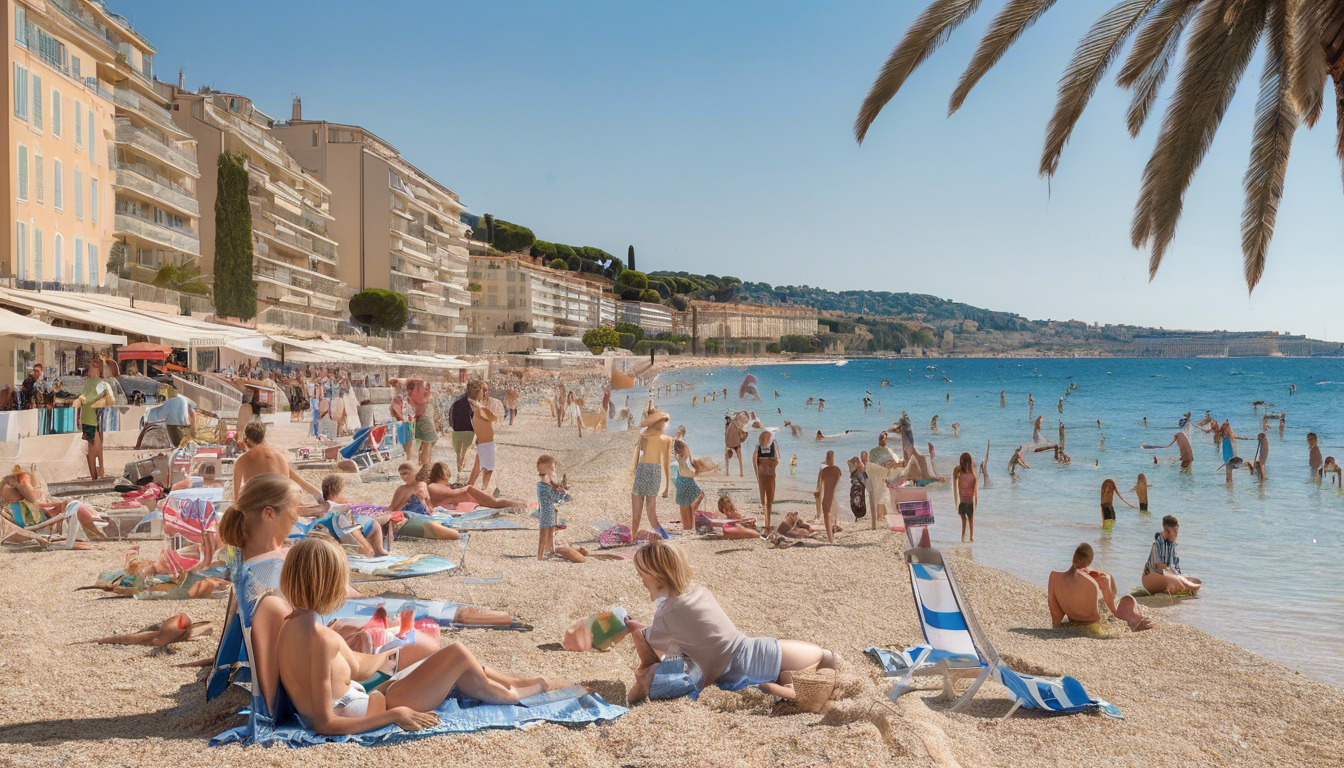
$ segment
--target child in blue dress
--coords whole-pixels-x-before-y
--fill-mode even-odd
[[[556,461],[552,455],[543,455],[538,458],[536,466],[539,477],[537,484],[538,514],[540,525],[537,558],[542,560],[555,554],[554,532],[557,525],[556,506],[572,500],[564,487],[555,477]]]

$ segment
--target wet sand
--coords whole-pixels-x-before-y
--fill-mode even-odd
[[[0,691],[0,765],[294,766],[340,762],[359,766],[456,765],[650,766],[793,765],[1340,765],[1344,760],[1344,693],[1164,617],[1171,608],[1148,607],[1157,627],[1135,635],[1114,621],[1091,633],[1075,628],[1050,629],[1044,588],[969,561],[958,547],[945,552],[985,630],[1008,664],[1022,673],[1071,674],[1126,714],[1122,722],[1091,715],[1048,717],[1024,711],[995,724],[1011,705],[1005,690],[990,682],[966,711],[952,714],[932,677],[893,705],[882,696],[889,684],[861,651],[870,645],[913,644],[921,640],[895,534],[853,521],[843,504],[844,531],[833,548],[774,550],[759,542],[680,536],[700,582],[709,587],[741,630],[749,634],[812,640],[843,656],[837,699],[824,714],[805,714],[754,689],[729,694],[711,687],[700,699],[640,704],[614,723],[574,729],[553,725],[464,736],[438,736],[394,747],[206,748],[207,738],[242,722],[234,713],[248,701],[241,689],[206,704],[202,671],[173,666],[213,656],[217,636],[203,638],[162,651],[142,647],[75,645],[77,641],[136,630],[182,610],[223,625],[224,600],[140,601],[74,589],[91,584],[99,571],[118,569],[130,543],[99,544],[94,552],[0,551],[0,600],[6,619],[0,627],[0,663],[9,681]],[[473,535],[466,560],[469,576],[505,575],[502,583],[470,586],[458,575],[442,575],[362,587],[367,592],[392,591],[504,609],[536,627],[531,633],[469,631],[453,634],[489,665],[520,672],[561,676],[587,684],[613,703],[624,704],[636,657],[629,641],[606,653],[575,654],[558,650],[563,630],[573,620],[617,604],[646,622],[653,610],[629,563],[591,561],[583,565],[535,560],[536,531],[490,531]],[[595,520],[629,523],[633,433],[578,434],[546,424],[545,411],[529,405],[516,426],[499,428],[499,482],[505,495],[534,499],[534,458],[544,451],[557,456],[576,500],[559,511],[569,526],[556,540],[590,546]],[[710,498],[726,487],[746,513],[756,510],[754,482],[734,476],[702,482]],[[353,501],[385,504],[395,484],[369,476],[346,487]],[[399,539],[394,552],[437,552],[458,561],[459,543]],[[789,491],[777,510],[812,510],[811,496]],[[661,520],[677,517],[670,497],[659,504]],[[435,456],[452,462],[445,438]],[[162,545],[148,541],[141,550],[152,557]]]

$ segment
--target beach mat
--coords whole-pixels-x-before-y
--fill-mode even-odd
[[[121,596],[127,596],[143,600],[174,600],[193,599],[189,592],[193,586],[207,578],[228,579],[224,568],[211,568],[188,574],[180,581],[169,575],[145,576],[131,574],[124,570],[101,572],[92,586],[81,587],[77,590],[99,589]],[[219,597],[223,591],[219,591],[209,597]]]
[[[449,571],[458,566],[440,555],[418,554],[407,557],[391,555],[380,557],[347,556],[352,571],[351,578],[352,582],[363,582],[377,580],[393,580],[411,578]]]
[[[516,620],[509,625],[483,625],[454,622],[456,611],[462,604],[440,601],[429,601],[387,596],[350,599],[334,612],[323,616],[323,623],[328,624],[335,619],[371,619],[379,606],[385,606],[389,617],[396,619],[407,605],[413,603],[415,621],[429,619],[437,622],[441,627],[451,629],[487,629],[521,631],[531,631],[532,627]]]
[[[522,700],[516,705],[490,705],[467,697],[449,698],[434,711],[440,720],[439,724],[419,731],[407,732],[394,724],[369,732],[353,735],[325,736],[303,727],[294,716],[259,735],[253,734],[249,726],[234,728],[210,739],[209,746],[236,744],[284,744],[295,748],[327,743],[353,743],[369,746],[402,743],[442,734],[472,733],[489,729],[516,729],[540,722],[574,725],[613,721],[627,712],[626,708],[608,703],[600,696],[575,687],[541,694]]]

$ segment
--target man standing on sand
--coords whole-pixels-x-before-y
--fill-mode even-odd
[[[233,499],[237,500],[245,483],[251,478],[264,473],[273,473],[288,477],[313,496],[319,502],[324,501],[320,489],[309,483],[289,465],[285,452],[265,443],[267,428],[267,424],[259,419],[247,423],[244,432],[245,444],[248,450],[234,462],[233,487]]]
[[[1172,594],[1184,593],[1191,594],[1197,593],[1202,586],[1201,579],[1183,575],[1180,570],[1179,559],[1176,553],[1176,541],[1179,529],[1177,518],[1169,515],[1162,518],[1163,530],[1157,533],[1144,569],[1142,580],[1144,589],[1153,594],[1167,593]]]
[[[1152,620],[1141,613],[1136,600],[1127,594],[1117,600],[1117,588],[1112,575],[1090,568],[1094,553],[1090,544],[1082,543],[1075,550],[1071,566],[1067,571],[1050,573],[1048,584],[1048,601],[1054,627],[1060,626],[1066,618],[1075,624],[1091,624],[1101,621],[1097,603],[1102,600],[1113,616],[1126,622],[1132,631],[1141,631],[1151,628]]]
[[[453,401],[449,407],[449,418],[451,433],[451,444],[456,457],[457,473],[457,478],[459,482],[464,471],[467,452],[475,439],[475,433],[472,422],[473,409],[470,403],[472,386],[477,381],[473,379],[468,385],[463,394]]]
[[[91,359],[82,393],[75,403],[80,408],[82,435],[88,446],[87,459],[92,480],[97,480],[103,475],[103,438],[100,420],[102,408],[115,406],[115,398],[111,385],[103,380],[103,360],[96,356]]]
[[[414,419],[413,434],[419,445],[419,466],[428,466],[432,459],[432,452],[438,436],[435,421],[430,386],[425,380],[413,379],[407,382],[407,396]]]
[[[834,543],[834,519],[835,493],[842,476],[842,470],[835,465],[834,450],[829,450],[818,474],[816,495],[820,514],[824,522],[828,542]]]
[[[474,380],[468,384],[467,392],[468,402],[472,412],[473,433],[476,444],[476,461],[467,485],[473,486],[479,472],[482,481],[481,489],[488,492],[496,463],[496,446],[494,432],[494,422],[498,419],[489,406],[487,385],[482,380]]]

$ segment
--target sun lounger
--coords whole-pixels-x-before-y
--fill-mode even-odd
[[[922,674],[941,674],[944,678],[944,692],[951,696],[954,678],[974,677],[971,687],[951,706],[954,711],[966,705],[986,680],[992,679],[1006,687],[1015,700],[1005,719],[1022,707],[1055,713],[1071,713],[1096,710],[1109,717],[1122,718],[1119,709],[1102,700],[1090,697],[1078,681],[1070,677],[1051,678],[1020,674],[1006,667],[978,623],[940,552],[931,548],[912,548],[905,551],[918,616],[927,643],[898,652],[869,649],[869,653],[887,670],[887,676],[900,678],[887,694],[893,700],[911,689],[912,677]]]
[[[350,443],[338,451],[340,458],[352,460],[362,470],[390,460],[391,454],[387,446],[388,424],[359,428],[353,435]]]
[[[44,549],[54,547],[61,549],[74,549],[78,540],[87,541],[87,535],[78,521],[79,500],[71,500],[66,503],[63,511],[39,523],[27,526],[20,526],[10,518],[9,504],[0,516],[0,544],[16,544],[22,546],[36,545]]]

